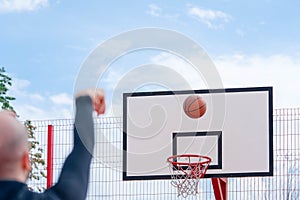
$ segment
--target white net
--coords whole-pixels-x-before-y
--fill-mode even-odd
[[[168,158],[170,172],[172,179],[171,184],[175,187],[176,187],[178,192],[178,196],[181,196],[185,198],[190,195],[194,195],[198,194],[198,185],[200,178],[203,178],[211,161],[212,160],[208,157],[196,155],[180,155],[176,156],[173,156]]]

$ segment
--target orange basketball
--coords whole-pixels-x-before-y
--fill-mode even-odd
[[[206,110],[206,104],[204,100],[204,99],[197,95],[192,95],[188,97],[187,97],[184,102],[183,104],[183,108],[186,115],[193,119],[202,117],[205,114]]]

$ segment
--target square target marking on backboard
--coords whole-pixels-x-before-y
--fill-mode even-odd
[[[182,155],[187,153],[189,154],[193,154],[204,155],[209,157],[213,160],[210,164],[208,169],[222,169],[222,132],[220,131],[212,131],[208,132],[187,132],[173,133],[173,155]]]

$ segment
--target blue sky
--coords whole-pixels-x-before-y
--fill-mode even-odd
[[[35,119],[64,118],[72,116],[72,97],[74,83],[81,65],[93,49],[102,42],[120,33],[137,28],[148,27],[156,27],[170,29],[183,33],[194,40],[203,47],[215,63],[226,87],[263,86],[269,85],[274,87],[274,99],[275,107],[299,107],[300,97],[297,93],[300,89],[298,78],[300,71],[300,31],[299,12],[300,2],[296,0],[271,0],[235,1],[227,0],[205,1],[181,1],[177,0],[155,1],[106,1],[28,0],[0,0],[0,23],[1,27],[0,36],[0,63],[14,79],[14,84],[10,93],[18,98],[14,104],[21,117]],[[124,65],[129,66],[137,61],[143,62],[158,61],[166,65],[180,63],[178,59],[160,52],[150,52],[148,53],[139,53],[118,62],[114,65]]]

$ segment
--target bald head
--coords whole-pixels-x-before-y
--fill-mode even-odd
[[[13,174],[23,174],[22,170],[22,164],[25,154],[29,154],[28,153],[27,132],[23,125],[15,118],[15,114],[11,112],[6,111],[2,111],[0,114],[0,179],[4,179],[11,176],[10,180],[15,178],[11,177]]]

